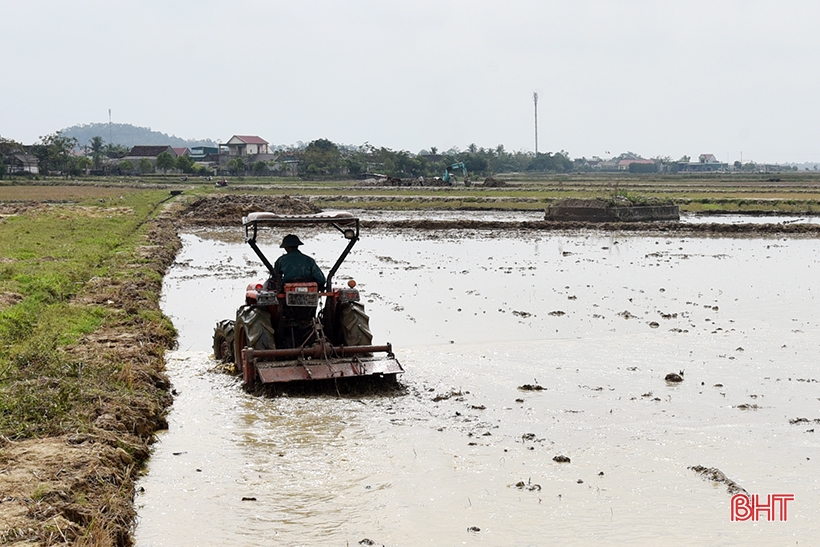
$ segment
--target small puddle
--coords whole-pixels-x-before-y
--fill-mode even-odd
[[[196,230],[183,236],[184,248],[165,280],[163,308],[179,329],[179,349],[169,355],[168,369],[178,396],[139,487],[137,546],[233,545],[375,545],[402,546],[466,544],[507,545],[655,545],[661,537],[664,544],[810,544],[820,533],[815,511],[820,503],[818,459],[818,391],[820,246],[814,239],[728,239],[522,232],[393,232],[382,229],[365,234],[337,276],[337,283],[355,277],[366,303],[376,343],[392,342],[404,369],[405,394],[340,397],[326,395],[267,398],[247,395],[235,377],[219,372],[209,355],[214,322],[233,316],[248,282],[263,277],[263,269],[237,231]],[[732,522],[726,486],[705,481],[688,466],[716,467],[752,494],[794,493],[786,522]],[[337,235],[304,232],[304,248],[326,272],[343,246]],[[261,240],[264,250],[277,257],[280,234]],[[682,371],[684,382],[666,383],[665,375]],[[544,390],[521,390],[527,384]]]

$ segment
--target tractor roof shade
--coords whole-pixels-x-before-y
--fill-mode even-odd
[[[241,219],[244,227],[254,226],[264,226],[266,225],[277,226],[292,224],[308,225],[313,224],[328,223],[340,225],[356,225],[359,219],[348,212],[340,211],[330,211],[313,214],[299,215],[285,215],[268,212],[258,212],[250,213]]]

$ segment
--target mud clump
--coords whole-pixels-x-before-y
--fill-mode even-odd
[[[273,196],[249,194],[242,195],[236,194],[226,194],[213,196],[200,197],[186,204],[178,216],[180,222],[185,225],[208,225],[212,226],[227,225],[235,225],[240,222],[241,218],[251,212],[271,212],[281,214],[295,215],[312,214],[320,212],[319,208],[309,202],[287,196]]]
[[[760,405],[754,404],[743,403],[738,405],[735,408],[742,410],[758,410],[762,407],[758,406]]]
[[[727,488],[727,492],[733,495],[739,493],[748,494],[747,491],[734,481],[728,478],[723,472],[716,468],[709,468],[699,465],[687,467],[692,470],[700,474],[705,478],[712,481],[726,484]]]
[[[503,187],[507,186],[506,182],[502,180],[496,179],[492,177],[488,177],[484,180],[483,185],[485,187]]]
[[[15,305],[23,300],[23,296],[18,293],[12,292],[0,292],[0,310]]]
[[[670,373],[665,376],[665,381],[669,383],[678,383],[683,381],[683,374],[681,370],[681,373]]]
[[[462,400],[461,398],[466,394],[460,390],[450,390],[449,392],[442,394],[438,394],[432,398],[432,402],[438,402],[451,399],[455,397],[457,401],[458,400]]]
[[[557,455],[552,458],[554,462],[561,463],[571,463],[571,459],[568,457],[564,455]]]
[[[533,491],[539,491],[543,488],[538,484],[531,483],[529,479],[526,483],[524,481],[520,481],[515,484],[515,488],[522,490]]]
[[[796,418],[794,419],[790,419],[789,422],[791,425],[815,423],[820,424],[820,418],[816,418],[812,420],[810,420],[806,418]]]

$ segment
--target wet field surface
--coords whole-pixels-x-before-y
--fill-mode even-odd
[[[434,221],[451,221],[455,220],[478,221],[537,222],[545,219],[545,212],[540,210],[528,211],[486,211],[482,210],[470,211],[460,210],[402,211],[369,210],[360,212],[360,218],[365,221],[398,221],[415,220],[422,216],[426,219]],[[755,216],[736,214],[701,214],[681,213],[680,223],[689,224],[706,224],[710,223],[727,224],[816,224],[820,223],[820,216],[810,215],[761,215]]]
[[[375,343],[391,342],[404,368],[403,391],[359,395],[287,395],[274,398],[245,394],[237,378],[220,371],[210,355],[214,322],[233,316],[248,282],[265,277],[261,265],[236,230],[195,230],[183,236],[184,248],[165,280],[163,308],[179,329],[179,350],[169,355],[168,371],[177,392],[167,432],[161,434],[138,494],[137,546],[223,545],[512,545],[808,545],[820,537],[818,447],[820,420],[818,275],[820,271],[820,243],[817,239],[677,237],[593,232],[477,231],[367,231],[337,276],[337,284],[355,277],[370,315]],[[727,485],[709,481],[688,467],[716,467],[751,494],[794,494],[786,521],[731,522]],[[327,271],[345,244],[338,234],[303,232],[304,249]],[[281,232],[259,241],[271,258],[277,257]],[[683,372],[683,382],[668,383],[665,375]]]

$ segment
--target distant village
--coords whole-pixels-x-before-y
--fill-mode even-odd
[[[137,145],[111,157],[102,150],[96,153],[88,146],[70,150],[76,162],[81,165],[83,174],[117,174],[122,175],[160,173],[169,174],[191,173],[215,175],[265,171],[265,175],[273,172],[285,176],[298,176],[298,161],[285,159],[282,153],[270,153],[268,142],[257,136],[234,135],[226,143],[214,146],[174,147],[170,145]],[[38,175],[54,171],[53,166],[43,166],[43,155],[34,153],[33,146],[15,150],[0,150],[8,174],[19,174]]]
[[[704,153],[693,159],[687,156],[674,160],[668,157],[647,159],[629,151],[608,159],[599,157],[570,159],[566,152],[539,154],[505,151],[502,145],[489,150],[472,145],[463,151],[452,149],[440,154],[436,147],[414,154],[369,146],[343,147],[322,138],[300,148],[271,150],[269,142],[257,135],[234,135],[225,142],[212,146],[175,147],[170,145],[138,145],[128,148],[106,145],[100,137],[94,137],[88,145],[79,146],[75,139],[65,139],[58,132],[39,144],[27,146],[0,138],[0,176],[81,175],[146,175],[150,174],[212,176],[271,176],[300,177],[343,176],[356,177],[376,173],[391,177],[422,177],[443,173],[447,179],[458,170],[476,176],[487,176],[507,172],[536,172],[559,173],[599,172],[644,174],[655,173],[771,173],[798,170],[795,166],[720,161],[714,154]]]

